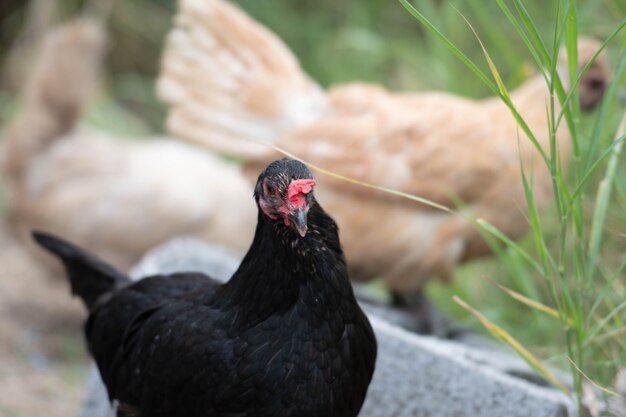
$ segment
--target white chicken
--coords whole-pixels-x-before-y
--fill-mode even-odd
[[[251,187],[237,166],[194,146],[176,140],[161,138],[133,142],[117,140],[107,134],[76,128],[77,121],[97,82],[106,37],[100,26],[85,20],[79,20],[60,27],[48,36],[25,94],[23,111],[5,133],[3,170],[8,192],[8,208],[9,224],[29,243],[31,229],[40,229],[63,235],[104,256],[119,268],[127,268],[134,264],[144,252],[163,241],[179,235],[193,236],[222,243],[240,253],[246,250],[252,238],[256,221]]]

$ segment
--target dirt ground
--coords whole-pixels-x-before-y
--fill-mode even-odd
[[[89,362],[82,337],[82,322],[86,315],[80,302],[70,297],[67,283],[58,275],[45,270],[7,231],[6,225],[0,222],[0,417],[44,416],[49,417],[72,417],[77,415],[84,392]]]

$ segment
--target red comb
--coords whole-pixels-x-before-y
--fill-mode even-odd
[[[290,184],[288,188],[288,198],[289,202],[293,204],[297,207],[299,207],[304,203],[304,199],[301,194],[307,194],[311,192],[313,188],[316,184],[316,181],[312,179],[300,179],[298,180],[293,180]]]

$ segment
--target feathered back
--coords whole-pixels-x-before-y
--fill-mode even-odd
[[[279,38],[233,5],[221,0],[181,0],[175,26],[169,34],[162,62],[161,76],[158,82],[158,94],[170,107],[167,125],[169,132],[176,136],[199,143],[214,150],[244,157],[263,157],[269,152],[267,147],[251,143],[248,139],[271,143],[293,128],[317,119],[327,107],[325,93],[302,71],[296,58]]]

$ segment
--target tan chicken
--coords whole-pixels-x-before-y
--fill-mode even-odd
[[[77,120],[96,85],[105,43],[104,31],[95,24],[81,20],[61,27],[47,37],[42,54],[26,90],[23,111],[5,133],[3,172],[8,192],[9,222],[26,241],[30,241],[30,231],[35,228],[61,234],[104,256],[120,268],[128,268],[147,250],[161,242],[178,235],[194,236],[223,243],[243,254],[251,242],[256,220],[251,188],[237,166],[227,162],[199,148],[172,139],[156,139],[134,142],[117,140],[105,134],[76,128]]]
[[[340,85],[324,92],[300,67],[297,60],[281,40],[234,5],[222,0],[182,0],[175,27],[168,37],[158,88],[159,94],[170,106],[168,129],[174,135],[218,151],[243,157],[255,169],[278,156],[275,151],[261,143],[274,144],[313,164],[353,178],[411,193],[454,208],[460,200],[463,214],[486,220],[514,239],[530,229],[525,214],[526,205],[520,173],[520,156],[528,173],[533,175],[536,204],[542,209],[550,203],[552,195],[550,177],[540,157],[519,128],[507,107],[497,98],[474,100],[438,92],[414,93],[393,93],[379,86],[359,83]],[[383,275],[394,291],[410,292],[420,288],[431,276],[448,279],[457,264],[491,252],[476,228],[462,216],[449,214],[417,203],[319,175],[319,200],[337,220],[353,278],[365,280]],[[512,92],[513,101],[545,150],[549,141],[546,114],[547,87],[543,78],[537,75]],[[591,109],[601,98],[611,75],[603,53],[586,74],[580,88],[582,109]],[[570,154],[570,136],[564,125],[558,132],[559,148],[564,164]],[[579,40],[581,64],[586,62],[599,47],[597,41]]]

